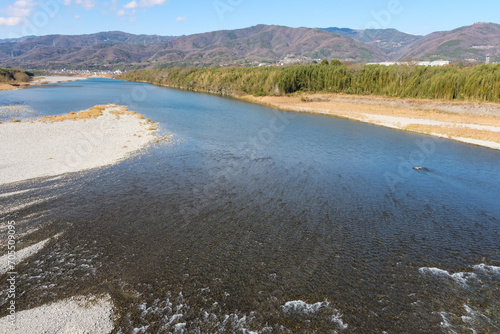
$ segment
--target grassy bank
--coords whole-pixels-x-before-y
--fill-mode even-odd
[[[500,102],[500,64],[493,64],[471,67],[447,66],[449,67],[399,66],[361,65],[305,65],[281,67],[249,68],[206,68],[202,69],[182,68],[130,71],[122,75],[121,79],[133,81],[142,81],[162,86],[223,95],[234,95],[249,94],[255,96],[279,96],[298,92],[317,93],[340,93],[362,95],[373,95],[404,98],[414,98],[490,102]]]
[[[293,96],[270,96],[258,97],[247,95],[240,98],[250,102],[256,103],[283,110],[305,113],[312,113],[330,115],[401,130],[426,134],[496,149],[500,150],[500,105],[493,103],[481,103],[417,99],[398,99],[383,97],[353,95],[326,93],[317,93],[309,94],[305,93]]]
[[[5,90],[14,89],[19,86],[26,85],[30,82],[33,75],[32,73],[22,70],[16,69],[12,69],[0,68],[0,90]]]
[[[0,83],[8,84],[24,82],[28,82],[30,81],[33,74],[29,72],[23,70],[17,69],[12,69],[0,68]]]
[[[161,86],[237,97],[247,101],[289,111],[319,113],[409,131],[423,133],[496,149],[500,149],[500,103],[500,65],[486,65],[474,67],[458,67],[454,66],[437,68],[409,66],[373,66],[314,65],[282,67],[254,68],[182,69],[141,70],[124,73],[121,78],[126,80],[147,82]]]

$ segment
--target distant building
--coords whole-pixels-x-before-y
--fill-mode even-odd
[[[487,54],[486,57],[486,62],[484,63],[489,64],[490,64],[490,54]]]
[[[442,60],[439,60],[435,61],[427,61],[407,62],[391,62],[371,63],[366,64],[369,65],[382,65],[386,66],[399,65],[407,65],[428,66],[443,66],[448,65],[452,62],[450,61]]]
[[[398,63],[394,62],[383,62],[379,63],[369,63],[366,65],[379,65],[390,66],[395,65]]]
[[[423,66],[443,66],[448,65],[452,62],[451,61],[439,60],[438,61],[426,62],[418,62],[417,66],[418,65]]]

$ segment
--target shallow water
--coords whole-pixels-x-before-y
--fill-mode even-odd
[[[162,134],[175,134],[173,142],[154,145],[141,154],[114,166],[55,178],[39,179],[0,187],[1,217],[18,221],[19,235],[31,229],[36,231],[19,239],[27,245],[65,231],[58,241],[51,241],[44,250],[18,266],[18,306],[25,309],[71,295],[110,292],[118,310],[117,332],[256,333],[416,333],[499,333],[500,324],[500,152],[321,115],[287,113],[226,98],[171,90],[144,84],[102,79],[89,80],[0,93],[0,104],[18,104],[30,107],[41,115],[65,113],[107,103],[125,104],[160,124]],[[0,305],[6,302],[5,290],[0,297]],[[424,166],[417,172],[413,166]]]

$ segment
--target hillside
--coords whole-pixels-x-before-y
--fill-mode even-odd
[[[274,63],[288,56],[311,59],[335,58],[347,61],[382,61],[387,59],[386,55],[378,49],[355,40],[316,29],[260,25],[249,28],[227,31],[220,31],[179,37],[143,36],[132,35],[119,32],[111,32],[89,35],[73,36],[55,35],[31,38],[18,42],[0,43],[0,62],[2,66],[52,69],[82,67],[94,69],[101,68],[165,67],[178,66],[217,66],[224,64],[265,62]]]
[[[0,62],[2,66],[45,69],[78,68],[96,69],[101,68],[114,68],[117,64],[121,65],[126,64],[130,65],[143,63],[156,52],[159,45],[175,38],[171,36],[143,35],[136,35],[120,32],[103,32],[89,35],[52,35],[37,37],[24,38],[12,41],[8,40],[0,40]]]
[[[389,56],[392,60],[396,60],[393,58],[398,58],[398,52],[407,46],[417,41],[422,38],[422,36],[407,34],[394,29],[378,29],[356,30],[345,28],[340,28],[333,27],[329,28],[320,28],[323,30],[336,34],[352,38],[377,48]]]
[[[210,62],[216,59],[223,61],[232,61],[240,59],[249,59],[257,61],[265,61],[274,62],[291,55],[307,57],[313,59],[334,58],[349,61],[365,61],[373,59],[386,59],[385,55],[377,49],[346,37],[330,34],[318,29],[302,28],[292,28],[281,26],[259,25],[245,29],[231,30],[192,35],[178,38],[169,42],[168,47],[164,52],[169,53],[173,50],[182,50],[185,54],[185,60],[191,61]]]
[[[64,35],[32,36],[11,40],[0,40],[0,66],[13,68],[52,69],[128,70],[142,68],[187,67],[214,67],[234,65],[256,66],[261,63],[276,64],[311,63],[315,60],[328,59],[338,59],[344,62],[376,62],[402,59],[467,61],[479,63],[484,62],[487,53],[491,54],[491,62],[500,62],[500,25],[491,23],[479,23],[450,31],[433,33],[424,37],[406,34],[394,29],[353,30],[346,28],[326,28],[322,29],[302,28],[293,28],[271,25],[259,25],[243,29],[217,31],[178,37],[150,35],[136,35],[120,32],[104,32],[95,34],[71,36]]]
[[[0,39],[0,44],[7,43],[16,43],[24,41],[30,38],[36,37],[38,36],[24,36],[26,37],[14,38],[4,39]]]
[[[29,50],[37,46],[49,46],[65,48],[66,47],[82,47],[103,44],[113,45],[114,44],[135,44],[144,45],[159,44],[177,38],[173,36],[143,35],[138,35],[130,34],[118,31],[112,31],[110,32],[102,32],[94,34],[80,35],[58,35],[36,36],[31,36],[15,39],[8,39],[0,40],[0,44],[11,43],[16,43],[24,49]]]
[[[28,72],[21,70],[16,69],[12,69],[0,68],[0,91],[9,90],[15,89],[20,86],[25,86],[30,81],[33,76],[33,73]]]
[[[492,23],[476,23],[476,24],[455,29],[450,31],[436,32],[426,36],[402,49],[399,55],[399,59],[409,58],[413,58],[421,60],[433,60],[442,59],[455,61],[462,60],[484,62],[487,54],[491,54],[491,61],[497,62],[500,61],[500,25]]]

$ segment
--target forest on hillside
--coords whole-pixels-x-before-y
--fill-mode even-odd
[[[239,68],[173,68],[128,71],[119,78],[126,80],[146,82],[161,86],[230,96],[234,95],[249,94],[256,96],[277,96],[301,92],[313,93],[318,92],[384,96],[391,97],[500,102],[500,64],[483,65],[471,67],[456,66],[435,67],[400,65],[387,66],[377,65],[342,65],[337,60],[328,65],[302,65],[279,67]]]

